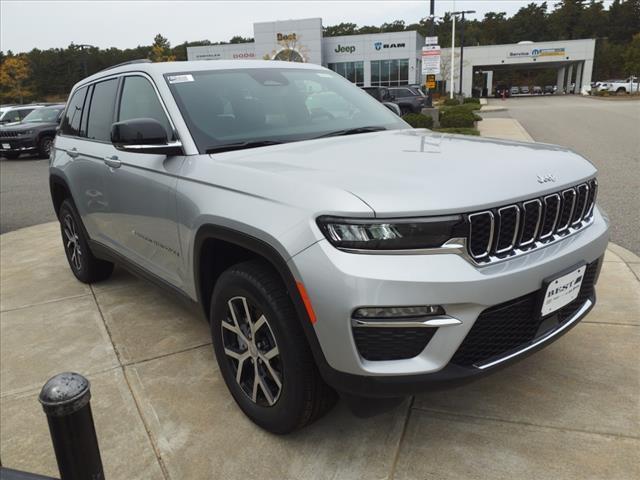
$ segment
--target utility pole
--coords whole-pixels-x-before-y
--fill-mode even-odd
[[[462,96],[463,90],[462,84],[463,78],[463,60],[464,38],[464,26],[465,14],[469,14],[476,13],[476,11],[470,10],[466,11],[453,12],[454,17],[459,14],[461,15],[461,47],[460,64],[459,87],[459,95]],[[453,40],[452,42],[452,59],[453,57]],[[450,96],[453,98],[453,95]],[[452,78],[453,80],[453,73]],[[454,22],[455,25],[455,19]]]
[[[451,46],[451,51],[450,74],[450,98],[453,99],[454,95],[454,89],[455,87],[454,82],[454,78],[455,62],[454,58],[455,40],[455,26],[456,18],[455,14],[452,14],[452,23]]]

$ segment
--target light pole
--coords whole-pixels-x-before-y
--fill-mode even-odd
[[[452,24],[451,47],[451,51],[450,74],[450,98],[453,99],[454,95],[454,59],[455,37],[455,23],[456,17],[454,13],[452,16]]]
[[[465,14],[471,14],[477,11],[470,10],[466,11],[453,12],[454,17],[459,14],[461,15],[461,47],[460,64],[459,87],[459,95],[462,96],[463,66],[463,60],[464,38],[464,26]],[[453,57],[453,39],[452,41],[452,59]],[[453,73],[452,75],[452,83],[453,81]],[[454,21],[454,27],[455,25],[455,19]],[[450,97],[453,98],[453,95]]]
[[[81,50],[83,54],[83,63],[84,77],[87,77],[88,75],[87,59],[87,55],[85,51],[86,48],[96,48],[92,45],[88,44],[78,44],[77,47],[79,47]]]
[[[430,0],[430,13],[429,17],[430,21],[429,32],[429,36],[432,37],[434,36],[434,21],[435,23],[434,14],[434,8],[435,0]],[[427,108],[433,108],[432,97],[432,92],[429,87],[427,97]]]

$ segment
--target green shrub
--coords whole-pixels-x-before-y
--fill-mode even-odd
[[[447,133],[458,134],[478,136],[480,134],[478,130],[475,128],[466,127],[468,128],[440,128],[434,129],[437,131],[441,133]]]
[[[426,128],[431,129],[433,126],[433,121],[432,117],[428,116],[418,113],[408,113],[401,117],[414,128]]]
[[[480,99],[478,98],[470,97],[466,97],[468,98],[464,98],[463,103],[466,104],[480,104]]]
[[[442,114],[440,118],[440,126],[444,128],[448,128],[473,127],[476,120],[476,115],[469,111],[447,111]]]
[[[456,98],[446,98],[444,101],[444,105],[447,106],[456,106],[460,104],[459,100]]]

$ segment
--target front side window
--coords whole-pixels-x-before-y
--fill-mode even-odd
[[[61,124],[60,132],[67,135],[78,136],[79,134],[79,129],[82,116],[83,107],[87,91],[87,87],[83,87],[75,91],[68,103],[67,109]]]
[[[117,78],[94,84],[93,92],[91,96],[87,122],[87,138],[94,140],[109,142],[110,138],[111,127],[113,122],[114,107],[117,87]]]
[[[139,76],[130,76],[125,78],[123,84],[119,110],[118,121],[122,121],[140,118],[150,118],[156,120],[162,124],[167,132],[167,138],[172,139],[173,133],[171,126],[162,106],[154,89],[150,82],[146,78]]]
[[[407,128],[407,124],[363,91],[331,71],[317,69],[277,68],[242,69],[184,72],[164,75],[193,137],[201,153],[221,145],[242,142],[271,141],[281,143],[313,138],[340,130],[368,127],[379,127],[383,129]]]

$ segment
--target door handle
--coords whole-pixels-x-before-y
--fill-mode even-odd
[[[78,152],[77,148],[74,147],[69,150],[67,150],[67,155],[68,153],[69,157],[74,158],[78,157],[80,153]]]
[[[115,156],[108,156],[103,159],[105,164],[111,168],[118,168],[121,166],[121,162],[118,158],[118,157],[114,155]]]

